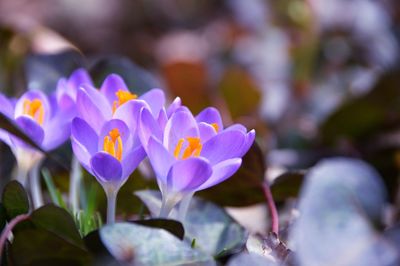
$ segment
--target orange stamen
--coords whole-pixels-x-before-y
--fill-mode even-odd
[[[187,137],[186,140],[188,144],[186,148],[183,152],[181,159],[186,159],[193,156],[196,157],[200,156],[201,150],[202,150],[202,146],[200,138],[196,137]],[[175,158],[179,158],[183,144],[185,141],[185,139],[181,138],[178,142],[175,148],[174,152],[174,156]]]
[[[184,142],[184,139],[182,138],[180,139],[179,140],[175,148],[174,153],[174,157],[177,158],[178,158],[181,152],[182,147]]]
[[[108,135],[104,137],[103,144],[103,151],[107,152],[108,153],[120,161],[121,161],[122,157],[123,148],[122,141],[119,131],[116,127],[110,131]]]
[[[130,93],[132,92],[122,90],[118,90],[115,94],[117,96],[118,100],[114,101],[113,104],[112,108],[113,114],[117,108],[130,100],[133,100],[138,98],[136,94]]]
[[[25,99],[23,103],[23,114],[31,117],[37,122],[41,125],[43,124],[44,120],[44,108],[42,103],[40,99],[28,100],[30,99]]]

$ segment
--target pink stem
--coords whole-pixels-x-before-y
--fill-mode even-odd
[[[25,220],[29,218],[31,216],[28,214],[22,214],[17,216],[8,223],[4,229],[0,237],[0,258],[2,257],[2,253],[8,236],[16,225],[20,222]]]
[[[274,201],[273,198],[269,185],[267,181],[264,181],[262,185],[267,204],[271,219],[271,224],[272,232],[274,232],[277,236],[279,232],[279,217],[277,209]]]

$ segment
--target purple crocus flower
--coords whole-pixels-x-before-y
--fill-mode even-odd
[[[0,112],[12,120],[39,146],[45,151],[49,151],[54,149],[60,145],[68,139],[70,134],[70,125],[74,107],[65,102],[65,98],[56,99],[54,95],[49,97],[40,91],[31,90],[26,92],[18,99],[7,99],[4,95],[0,95]],[[10,146],[17,159],[18,166],[28,172],[42,157],[41,153],[16,137],[3,130],[0,130],[0,139]],[[23,184],[26,180],[20,180]]]
[[[107,219],[108,223],[114,222],[116,196],[120,188],[138,165],[145,157],[145,153],[137,134],[137,124],[140,111],[143,107],[154,117],[158,118],[166,98],[162,90],[156,89],[151,90],[140,97],[130,92],[121,77],[112,73],[105,80],[99,90],[87,84],[79,89],[77,95],[77,103],[78,117],[73,120],[71,139],[74,153],[85,169],[93,175],[103,187],[106,193],[108,201],[108,210]]]
[[[88,85],[93,86],[93,83],[88,73],[85,69],[80,68],[72,72],[69,78],[62,78],[58,80],[55,96],[58,100],[63,102],[65,104],[74,104],[76,101],[78,89],[84,84]]]
[[[75,103],[77,91],[80,85],[85,84],[93,84],[87,72],[81,68],[72,73],[68,79],[61,78],[54,93],[49,96],[40,91],[31,90],[26,92],[18,99],[9,99],[0,93],[0,111],[9,118],[15,121],[18,126],[39,146],[46,151],[53,150],[67,140],[70,135],[70,126],[72,119],[76,116]],[[42,154],[12,135],[3,130],[0,130],[0,139],[10,146],[17,159],[18,165],[28,171],[42,158]]]
[[[4,95],[0,95],[0,112],[15,122],[42,150],[49,151],[58,147],[69,138],[71,122],[76,114],[75,102],[78,87],[83,83],[93,84],[92,83],[88,74],[84,69],[78,69],[67,79],[63,78],[59,80],[57,87],[54,93],[48,96],[42,92],[33,90],[26,92],[18,99],[8,99]],[[0,130],[0,139],[8,144],[16,157],[17,163],[17,180],[24,184],[30,171],[30,185],[34,207],[39,207],[43,202],[40,190],[40,178],[39,171],[40,163],[43,158],[43,154],[13,135],[3,130]]]
[[[224,129],[219,112],[214,107],[206,108],[194,118],[187,108],[180,107],[170,117],[163,128],[153,118],[147,109],[142,109],[139,122],[139,135],[157,177],[158,183],[163,196],[163,204],[160,215],[167,216],[171,209],[183,198],[196,192],[213,186],[227,179],[237,171],[241,164],[243,156],[254,142],[255,130],[248,131],[243,125],[236,124]]]
[[[153,89],[140,96],[130,92],[123,80],[118,74],[110,74],[104,81],[99,90],[88,84],[83,85],[78,91],[77,96],[77,107],[79,116],[89,124],[96,132],[100,131],[105,122],[117,116],[121,116],[122,112],[124,117],[129,117],[134,110],[130,110],[135,106],[127,105],[125,104],[132,100],[140,100],[146,104],[154,117],[157,117],[162,109],[165,102],[165,96],[162,90],[158,89]],[[127,122],[129,127],[137,125],[136,123]],[[134,131],[136,128],[130,128]],[[96,116],[96,120],[92,118]]]

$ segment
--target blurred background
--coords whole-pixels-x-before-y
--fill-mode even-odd
[[[288,170],[297,170],[295,175],[281,177],[273,183],[273,193],[277,202],[281,203],[296,195],[303,178],[300,169],[307,169],[322,158],[340,155],[355,157],[368,161],[382,174],[392,203],[400,203],[399,183],[400,157],[400,66],[399,61],[400,21],[400,2],[396,0],[268,0],[202,0],[122,0],[118,1],[98,0],[77,1],[73,0],[0,0],[0,91],[10,96],[19,96],[26,88],[52,90],[59,77],[69,75],[76,67],[86,67],[99,85],[107,73],[116,72],[122,75],[133,90],[140,92],[152,87],[159,87],[165,90],[170,100],[179,95],[195,114],[207,106],[215,106],[222,112],[226,126],[237,121],[257,130],[257,145],[247,158],[240,175],[260,166],[254,165],[254,155],[267,165],[268,179],[273,179]],[[233,188],[234,180],[203,194],[221,204],[230,206],[247,205],[263,201],[262,191],[248,183],[241,192]],[[7,147],[1,145],[1,161],[10,161],[0,165],[3,174],[11,172],[13,159]],[[230,187],[228,199],[218,199],[218,190]],[[122,208],[133,208],[127,203]],[[236,194],[241,197],[235,201]]]

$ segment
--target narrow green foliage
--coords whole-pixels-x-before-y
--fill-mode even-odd
[[[93,214],[88,214],[90,213],[81,210],[81,211],[77,212],[75,216],[75,221],[77,225],[79,231],[82,237],[86,236],[88,234],[93,231],[98,229],[103,225],[102,221],[101,216],[97,211]]]
[[[62,197],[61,193],[55,186],[51,175],[47,168],[45,168],[42,170],[42,174],[43,176],[52,201],[54,204],[67,210],[68,210],[67,206],[63,198]]]

